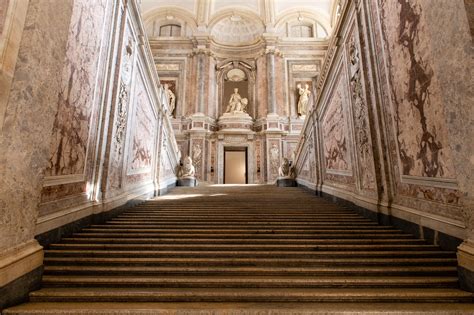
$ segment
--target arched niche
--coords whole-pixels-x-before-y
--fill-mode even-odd
[[[219,118],[225,112],[231,95],[234,91],[235,87],[239,89],[239,93],[242,98],[247,98],[249,102],[247,109],[249,115],[254,118],[256,117],[255,90],[256,92],[255,83],[256,73],[255,66],[243,61],[235,60],[227,60],[220,63],[216,66],[217,82],[218,87],[217,92],[218,103],[216,112]]]

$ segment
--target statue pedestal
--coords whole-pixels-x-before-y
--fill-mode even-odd
[[[253,121],[252,117],[248,114],[244,112],[239,111],[235,111],[230,113],[224,113],[219,119],[218,123],[219,129],[248,130],[252,130],[253,125]]]
[[[297,187],[297,183],[296,180],[290,177],[279,177],[276,182],[276,185],[279,187]]]
[[[198,182],[196,178],[194,177],[182,177],[184,178],[179,178],[177,181],[177,186],[195,187],[198,185]]]

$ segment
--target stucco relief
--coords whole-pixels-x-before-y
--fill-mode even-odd
[[[136,110],[134,120],[131,154],[129,164],[129,168],[133,171],[150,168],[152,163],[156,124],[157,123],[155,115],[144,85],[141,79],[137,81],[135,105]]]
[[[442,95],[437,75],[434,70],[431,43],[424,16],[425,2],[404,0],[392,1],[380,0],[381,10],[382,34],[388,51],[387,58],[392,91],[392,96],[398,152],[402,175],[408,175],[430,177],[454,178],[455,174],[447,137],[447,129],[444,116]]]
[[[323,118],[322,126],[324,146],[324,153],[327,169],[349,171],[351,166],[350,155],[348,150],[347,129],[347,125],[345,116],[343,103],[348,101],[344,91],[344,85],[341,78],[343,77],[340,71],[336,86],[326,112]]]
[[[95,102],[97,70],[101,51],[102,31],[104,27],[105,11],[107,0],[90,1],[86,0],[75,1],[70,27],[67,46],[65,65],[62,75],[61,86],[59,94],[58,109],[52,132],[51,155],[47,175],[59,175],[80,174],[84,172],[89,132],[92,114]]]
[[[310,181],[310,182],[314,182],[315,178],[316,163],[314,157],[314,141],[312,136],[307,137],[307,144],[305,148],[304,149],[304,161],[300,170],[297,174],[297,176]]]
[[[280,155],[279,142],[277,141],[273,141],[269,142],[269,156],[270,172],[269,177],[272,178],[278,174],[278,169],[280,165]]]
[[[354,34],[349,41],[349,58],[350,80],[350,88],[352,100],[352,104],[354,119],[354,129],[356,144],[356,149],[359,161],[360,183],[362,188],[371,189],[375,189],[375,175],[374,171],[372,145],[370,138],[370,127],[368,117],[368,109],[366,100],[364,94],[362,76],[362,69],[360,61],[359,45]]]
[[[125,145],[127,130],[127,123],[129,119],[130,95],[131,86],[134,76],[134,57],[136,52],[135,45],[130,28],[126,27],[124,34],[124,43],[122,49],[122,57],[120,69],[119,88],[118,97],[116,103],[113,140],[112,143],[112,148],[110,155],[111,162],[109,171],[110,185],[113,188],[121,188],[123,183],[123,165]]]
[[[192,156],[193,163],[196,169],[196,176],[198,179],[202,179],[203,159],[203,140],[194,140],[193,143],[194,141],[192,148]]]

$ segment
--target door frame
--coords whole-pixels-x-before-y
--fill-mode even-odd
[[[225,170],[226,168],[226,152],[244,152],[245,160],[245,184],[248,184],[248,147],[246,146],[225,146],[224,149],[223,178],[223,183],[226,184],[225,180],[226,178]]]

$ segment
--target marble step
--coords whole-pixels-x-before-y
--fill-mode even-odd
[[[325,230],[323,231],[342,229],[373,230],[385,230],[387,229],[376,225],[354,224],[323,224],[311,226],[303,225],[280,225],[264,224],[248,226],[250,225],[232,225],[222,224],[218,225],[212,224],[190,225],[185,223],[181,224],[152,224],[134,223],[126,222],[128,223],[117,224],[91,225],[90,228],[117,229],[149,229],[162,230],[160,229],[169,230],[187,230],[191,231],[196,230],[215,230],[219,231],[226,230],[237,230],[242,231],[265,230],[297,230],[302,231]]]
[[[138,287],[145,288],[149,287],[168,288],[176,287],[187,288],[365,288],[369,287],[376,288],[422,288],[426,287],[437,288],[458,288],[458,281],[457,277],[345,277],[280,277],[276,276],[268,277],[250,277],[246,276],[230,277],[143,277],[109,276],[92,277],[86,276],[43,276],[43,287]]]
[[[180,239],[184,240],[201,239],[212,239],[219,240],[223,239],[230,240],[232,239],[237,240],[273,240],[304,240],[323,239],[327,240],[334,239],[361,239],[365,240],[372,239],[402,239],[407,240],[415,238],[411,234],[393,233],[394,234],[383,233],[381,236],[380,233],[340,234],[335,233],[301,234],[273,234],[275,233],[268,234],[244,233],[240,234],[212,233],[207,234],[203,233],[194,234],[196,233],[177,234],[175,233],[135,233],[131,232],[127,233],[119,233],[107,231],[101,232],[90,232],[82,230],[85,232],[82,232],[73,234],[72,237],[98,237],[129,238],[142,237],[166,239]]]
[[[263,266],[282,267],[286,266],[290,267],[295,266],[301,267],[306,266],[316,267],[323,266],[327,267],[338,266],[442,266],[456,266],[458,261],[454,258],[338,258],[299,258],[297,257],[291,258],[190,258],[118,258],[114,257],[110,258],[101,257],[97,258],[85,257],[45,257],[44,262],[49,266],[58,265],[79,266],[101,266],[105,265],[116,266],[171,266],[175,267],[200,266],[214,266],[218,267],[223,266]]]
[[[115,237],[108,237],[105,235],[102,237],[92,237],[80,236],[64,238],[62,239],[62,243],[101,243],[110,244],[114,243],[131,244],[252,244],[256,245],[275,244],[287,245],[310,244],[314,245],[337,244],[345,245],[354,244],[354,245],[361,244],[426,244],[426,241],[418,239],[332,239],[289,239],[215,239],[199,238],[175,239],[151,238],[147,236],[130,238],[127,235]]]
[[[401,234],[401,231],[389,229],[366,227],[368,228],[361,227],[350,229],[344,228],[342,227],[337,229],[333,227],[326,228],[322,227],[311,229],[307,228],[303,229],[296,229],[284,228],[280,229],[272,228],[253,228],[238,229],[216,228],[212,229],[206,228],[199,229],[195,228],[154,228],[153,226],[141,227],[120,227],[108,225],[96,226],[88,228],[85,228],[81,231],[90,232],[105,232],[128,233],[163,233],[190,234],[194,233],[209,234],[221,233],[236,234],[262,233],[277,234],[313,234],[315,235],[323,233],[352,234],[365,233],[392,234],[397,232]]]
[[[177,251],[182,250],[224,251],[234,251],[238,250],[255,251],[296,251],[344,251],[348,250],[355,251],[359,250],[363,251],[374,250],[402,250],[407,251],[411,250],[415,251],[436,250],[439,248],[433,245],[413,244],[368,244],[346,245],[322,245],[300,244],[291,245],[269,244],[264,245],[242,244],[153,244],[75,244],[59,243],[49,245],[49,249],[111,249],[134,250],[138,249],[163,250],[173,250]]]
[[[245,220],[215,219],[174,220],[170,220],[146,218],[121,218],[120,217],[107,221],[107,223],[120,223],[131,222],[135,223],[140,222],[154,224],[160,223],[173,224],[216,224],[249,225],[271,224],[278,225],[309,225],[334,224],[350,224],[354,225],[358,224],[371,225],[377,225],[377,223],[369,220],[361,219],[339,220],[335,219],[327,220],[317,220],[311,221],[306,219],[296,220],[278,220],[274,219],[268,220]]]
[[[45,257],[66,257],[70,256],[77,257],[150,257],[174,257],[191,258],[195,257],[206,258],[216,258],[220,257],[225,258],[293,258],[296,252],[292,251],[227,251],[223,252],[209,251],[170,251],[140,250],[105,250],[101,249],[93,250],[81,249],[77,250],[63,249],[49,249],[45,251]],[[437,250],[439,251],[342,251],[298,251],[298,258],[396,258],[456,258],[456,254],[453,252]]]
[[[447,288],[435,289],[388,288],[366,289],[292,289],[285,288],[281,289],[267,288],[263,290],[246,288],[242,289],[231,288],[205,289],[196,288],[183,290],[170,288],[149,288],[145,289],[123,288],[46,288],[30,293],[30,302],[52,302],[56,301],[83,302],[206,302],[329,302],[422,302],[441,303],[446,302],[473,303],[473,294],[459,290]]]
[[[109,221],[105,223],[109,226],[118,227],[149,227],[151,226],[157,228],[208,228],[236,228],[240,229],[245,228],[256,229],[270,229],[268,228],[285,229],[292,228],[305,229],[310,228],[317,229],[321,227],[346,228],[375,228],[379,226],[373,223],[363,222],[317,222],[304,224],[300,223],[288,223],[288,224],[269,222],[255,222],[252,224],[229,222],[180,222],[182,223],[174,222],[160,222],[127,220],[125,221]],[[99,225],[95,225],[92,227],[96,227]]]
[[[198,276],[246,276],[312,276],[408,276],[457,276],[457,270],[455,266],[356,266],[311,267],[243,267],[239,266],[233,267],[171,267],[137,266],[72,266],[66,265],[56,266],[46,265],[44,268],[45,275],[88,275],[101,276],[106,275],[137,276],[146,275],[163,276],[167,275]]]
[[[197,315],[210,314],[223,314],[260,315],[264,314],[281,315],[355,315],[366,314],[401,315],[437,315],[444,314],[469,315],[474,314],[474,304],[468,303],[442,303],[438,302],[430,303],[419,302],[415,303],[404,303],[400,302],[390,303],[357,303],[330,303],[326,302],[316,303],[301,302],[271,303],[260,302],[256,303],[203,303],[177,302],[171,303],[127,302],[123,303],[99,302],[43,302],[27,303],[4,310],[3,315],[100,315],[154,315],[159,314],[174,315],[193,314]]]
[[[232,219],[263,219],[267,218],[278,219],[286,219],[290,220],[293,218],[298,217],[298,219],[363,219],[363,216],[346,214],[343,215],[329,214],[324,215],[315,213],[309,214],[279,213],[270,213],[262,211],[251,213],[225,213],[221,212],[211,213],[205,212],[201,213],[197,213],[193,211],[188,213],[180,211],[173,213],[162,213],[158,212],[148,213],[124,213],[119,216],[121,218],[127,217],[158,218],[176,218],[180,219],[185,218],[209,218]]]

